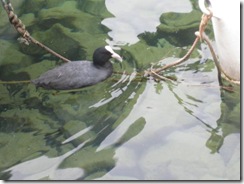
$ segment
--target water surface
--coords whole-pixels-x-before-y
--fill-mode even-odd
[[[232,93],[219,88],[216,69],[205,43],[200,43],[189,60],[177,67],[168,70],[163,74],[176,78],[175,82],[163,81],[157,82],[150,78],[143,77],[143,72],[152,66],[157,67],[176,60],[185,54],[195,37],[193,33],[197,30],[201,14],[195,1],[157,1],[138,0],[128,1],[92,1],[88,0],[78,1],[24,1],[12,2],[16,12],[26,25],[32,36],[64,56],[72,60],[91,59],[93,50],[102,45],[110,44],[124,59],[122,64],[114,62],[114,73],[109,79],[94,86],[72,91],[60,91],[37,89],[32,85],[19,82],[15,84],[0,84],[0,179],[5,180],[240,180],[240,87],[235,85]],[[18,35],[8,22],[5,11],[1,8],[0,13],[3,20],[0,24],[0,80],[7,81],[29,80],[62,63],[57,58],[34,46],[27,46],[17,42]],[[210,25],[206,32],[214,40]]]

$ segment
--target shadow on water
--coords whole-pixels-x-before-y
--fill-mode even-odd
[[[74,59],[91,59],[93,50],[99,45],[104,45],[106,41],[122,48],[117,52],[125,58],[122,64],[114,63],[114,72],[111,78],[94,86],[70,91],[59,91],[36,89],[32,84],[0,84],[0,164],[0,179],[7,180],[90,180],[94,179],[109,180],[146,180],[237,179],[240,175],[240,87],[235,87],[234,93],[223,91],[218,86],[216,70],[209,54],[203,49],[196,50],[191,58],[184,64],[166,71],[165,75],[175,77],[178,81],[174,83],[164,81],[156,82],[150,78],[146,79],[140,75],[153,64],[156,67],[175,60],[186,53],[191,37],[190,32],[198,28],[197,21],[201,15],[194,2],[186,0],[184,8],[179,10],[170,0],[166,3],[171,9],[165,9],[161,12],[157,9],[153,9],[158,16],[151,19],[154,24],[147,27],[134,28],[134,17],[128,20],[127,12],[119,13],[115,5],[105,1],[92,1],[28,1],[28,7],[20,2],[15,4],[15,8],[20,10],[20,16],[33,33],[33,36],[65,56]],[[34,47],[18,46],[12,39],[16,37],[14,33],[9,31],[8,22],[1,22],[0,27],[0,52],[3,53],[0,58],[0,80],[27,80],[35,78],[45,71],[60,64],[56,59]],[[121,30],[111,24],[116,22],[128,28],[135,29],[125,40],[125,29]],[[155,6],[140,6],[137,13],[152,10]],[[161,7],[166,7],[162,1],[153,0]],[[144,19],[143,13],[136,20]],[[134,1],[136,6],[142,1]],[[211,37],[211,29],[207,29]],[[113,7],[113,11],[106,9]],[[118,4],[125,3],[119,0]],[[184,41],[183,37],[190,38]],[[123,41],[128,41],[127,45]],[[182,13],[173,13],[178,11]]]

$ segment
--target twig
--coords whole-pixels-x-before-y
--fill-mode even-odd
[[[49,48],[32,37],[31,37],[29,32],[27,31],[25,26],[22,22],[17,16],[14,12],[13,8],[10,2],[10,0],[7,0],[7,3],[5,0],[1,0],[4,8],[7,13],[7,14],[9,18],[10,23],[13,24],[13,25],[17,31],[22,37],[24,40],[24,41],[26,44],[33,43],[44,49],[48,52],[54,55],[62,60],[66,62],[71,62],[70,60],[62,56]]]
[[[192,53],[196,46],[199,41],[200,40],[204,40],[207,44],[213,57],[213,60],[217,68],[218,75],[218,79],[220,86],[224,89],[228,90],[224,85],[223,87],[222,76],[221,74],[223,74],[226,79],[231,82],[236,84],[240,85],[240,81],[232,80],[234,79],[227,74],[225,72],[220,65],[218,61],[218,59],[215,53],[210,41],[204,31],[206,28],[207,24],[213,15],[211,11],[209,10],[208,9],[209,13],[208,15],[204,14],[202,15],[201,22],[199,26],[199,31],[195,33],[196,37],[195,41],[194,42],[189,50],[186,54],[185,56],[174,62],[166,65],[160,68],[156,69],[154,69],[146,70],[144,74],[146,76],[155,76],[160,79],[162,80],[166,80],[166,78],[161,75],[158,74],[161,72],[169,68],[180,64],[188,59]]]
[[[201,20],[201,22],[199,26],[199,35],[195,35],[197,36],[191,47],[184,57],[183,57],[176,61],[170,64],[166,65],[161,68],[154,70],[154,72],[158,73],[169,68],[180,64],[185,61],[189,59],[190,56],[194,50],[199,40],[202,40],[202,35],[204,32],[204,31],[206,28],[208,22],[211,18],[212,17],[212,13],[209,14],[211,15],[207,15],[203,14]]]
[[[200,24],[199,25],[199,33],[196,38],[191,47],[184,57],[181,58],[173,63],[166,65],[164,67],[154,70],[154,72],[158,73],[171,67],[178,65],[187,60],[188,60],[188,59],[194,50],[199,40],[202,40],[202,35],[204,32],[204,31],[206,28],[208,22],[211,18],[212,17],[212,13],[210,10],[210,15],[207,15],[203,14],[201,20]]]
[[[18,81],[1,81],[0,79],[0,84],[13,84],[26,83],[31,83],[31,81],[30,80]]]
[[[201,20],[199,27],[199,33],[198,37],[199,36],[201,41],[202,41],[203,35],[208,23],[212,17],[213,15],[212,11],[208,8],[207,9],[209,12],[209,14],[204,14],[202,15]]]
[[[160,72],[169,68],[180,64],[187,60],[190,56],[194,50],[197,44],[200,39],[201,38],[197,37],[196,38],[190,49],[186,54],[186,55],[181,58],[178,60],[174,62],[164,66],[161,68],[155,69],[154,72],[156,73],[160,73]]]
[[[210,41],[207,36],[204,32],[200,33],[199,32],[195,32],[195,35],[198,36],[204,40],[207,44],[209,48],[213,58],[213,60],[216,66],[218,75],[218,80],[220,85],[222,86],[223,84],[221,76],[221,67],[218,61],[217,57],[211,44]]]
[[[218,75],[219,83],[221,80],[221,84],[222,86],[221,75],[222,74],[223,74],[226,80],[227,80],[238,85],[240,85],[240,81],[235,80],[225,72],[221,66],[218,61],[218,59],[212,46],[211,42],[208,37],[204,32],[202,35],[203,40],[207,43],[207,44],[209,48],[212,55],[213,59],[218,71]]]
[[[174,81],[173,80],[166,77],[162,76],[155,72],[156,71],[151,70],[151,73],[158,78],[162,80],[166,80],[172,82],[176,82]]]

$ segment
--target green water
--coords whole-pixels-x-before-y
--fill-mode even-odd
[[[195,1],[183,0],[172,1],[168,0],[161,1],[131,0],[116,1],[82,0],[77,1],[49,0],[25,0],[16,2],[12,2],[16,12],[34,38],[71,60],[91,60],[94,49],[102,45],[111,44],[124,59],[121,64],[116,62],[113,64],[115,72],[109,79],[94,86],[72,91],[57,91],[37,89],[31,84],[0,84],[0,179],[5,180],[191,180],[240,180],[240,86],[234,86],[234,93],[218,88],[217,72],[210,55],[204,43],[198,45],[188,61],[176,67],[168,70],[163,74],[176,78],[175,82],[156,82],[150,78],[142,77],[144,71],[153,65],[155,68],[184,56],[194,39],[194,32],[197,31],[201,14]],[[0,81],[30,80],[36,78],[42,73],[62,63],[58,59],[33,45],[27,46],[17,42],[18,35],[8,21],[6,14],[1,6],[0,11]],[[211,25],[207,28],[206,33],[213,39]]]

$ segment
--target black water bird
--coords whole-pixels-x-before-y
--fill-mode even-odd
[[[33,83],[38,87],[42,87],[46,89],[64,90],[80,88],[93,85],[102,81],[103,81],[112,75],[113,69],[112,63],[109,61],[112,57],[122,62],[122,58],[116,53],[113,50],[110,46],[106,46],[98,48],[94,51],[93,58],[93,62],[84,60],[80,61],[72,61],[57,67],[48,71],[44,73],[38,78],[31,81]]]

